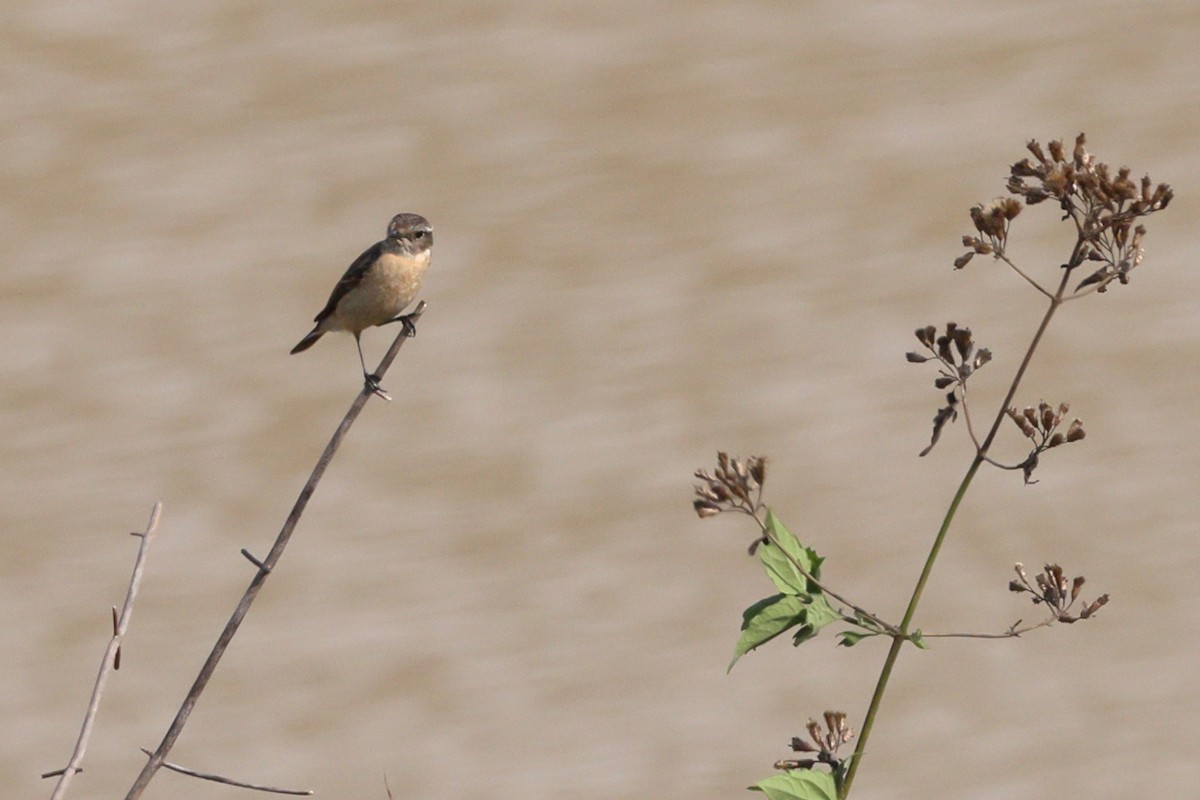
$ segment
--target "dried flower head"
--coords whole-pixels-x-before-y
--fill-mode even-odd
[[[1128,167],[1121,167],[1114,173],[1108,164],[1098,161],[1085,149],[1086,136],[1082,133],[1076,138],[1073,150],[1068,155],[1062,141],[1051,141],[1047,153],[1037,141],[1031,140],[1026,145],[1034,159],[1025,158],[1011,166],[1006,189],[1030,206],[1054,199],[1066,218],[1072,220],[1078,233],[1078,244],[1065,269],[1073,270],[1086,261],[1101,262],[1101,266],[1079,284],[1075,291],[1091,285],[1101,292],[1114,280],[1127,284],[1130,272],[1141,263],[1143,256],[1141,243],[1146,231],[1136,220],[1166,208],[1174,196],[1172,189],[1165,183],[1154,185],[1148,175],[1135,182]],[[964,235],[962,242],[968,251],[954,261],[955,269],[961,269],[977,254],[1004,257],[1010,224],[1023,207],[1017,199],[1009,197],[974,206],[970,213],[977,235]]]
[[[1045,451],[1063,444],[1082,440],[1086,435],[1081,421],[1077,418],[1072,420],[1065,433],[1058,430],[1069,410],[1068,403],[1060,403],[1057,409],[1042,400],[1037,407],[1029,406],[1019,411],[1014,407],[1007,408],[1007,414],[1026,437],[1034,443],[1034,447],[1024,462],[1020,465],[1024,472],[1026,484],[1033,483],[1032,474],[1038,463],[1041,454]]]
[[[1036,575],[1032,585],[1022,564],[1016,563],[1015,568],[1018,578],[1009,583],[1009,590],[1018,593],[1028,593],[1035,605],[1045,605],[1051,610],[1054,620],[1070,624],[1082,619],[1090,618],[1109,601],[1109,596],[1105,593],[1090,603],[1084,602],[1081,610],[1076,614],[1071,611],[1079,597],[1086,579],[1081,575],[1068,580],[1062,567],[1056,564],[1045,565],[1042,572]]]
[[[939,335],[935,326],[930,325],[916,330],[915,336],[928,352],[928,355],[913,351],[906,353],[906,359],[911,363],[923,363],[933,360],[941,365],[933,384],[938,390],[952,389],[946,396],[946,405],[939,409],[934,418],[931,443],[919,455],[924,456],[935,446],[945,425],[957,419],[957,408],[969,377],[978,369],[990,361],[993,353],[987,348],[976,348],[970,328],[958,326],[955,322],[947,322],[944,333]]]
[[[794,737],[791,741],[791,749],[795,752],[816,754],[814,758],[795,760],[782,760],[775,763],[776,769],[811,769],[817,762],[837,767],[843,762],[836,755],[841,746],[851,741],[854,737],[854,731],[846,723],[847,716],[844,712],[826,711],[823,716],[825,726],[824,731],[819,722],[810,718],[806,726],[808,738]]]
[[[763,508],[762,495],[767,458],[753,455],[743,461],[730,457],[724,452],[719,452],[715,471],[712,475],[702,468],[693,473],[700,482],[694,486],[695,497],[693,507],[698,516],[703,519],[728,511],[737,511],[757,518]],[[750,548],[753,553],[760,539]]]
[[[1005,250],[1011,221],[1020,213],[1023,207],[1018,200],[1007,197],[999,197],[989,203],[976,205],[970,209],[970,215],[977,231],[982,237],[968,235],[963,237],[963,245],[970,249],[967,253],[955,260],[955,268],[960,269],[966,265],[975,254],[1003,254]]]
[[[1052,199],[1057,202],[1065,218],[1074,221],[1080,240],[1072,260],[1063,266],[1071,271],[1086,261],[1099,261],[1103,265],[1082,281],[1076,289],[1094,285],[1102,292],[1114,280],[1127,284],[1130,272],[1141,263],[1143,256],[1141,243],[1146,231],[1136,220],[1166,208],[1173,198],[1173,190],[1165,183],[1154,185],[1148,175],[1135,182],[1128,167],[1121,167],[1114,172],[1108,164],[1098,161],[1085,149],[1085,135],[1080,133],[1069,156],[1061,141],[1050,142],[1048,156],[1038,142],[1032,140],[1026,144],[1034,160],[1026,158],[1012,165],[1007,185],[1008,191],[1023,198],[1028,206]]]

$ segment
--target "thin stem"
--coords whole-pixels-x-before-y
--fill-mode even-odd
[[[1010,471],[1014,471],[1025,467],[1025,463],[1012,464],[1008,464],[995,460],[989,456],[985,456],[984,461],[989,464],[1003,470]]]
[[[162,510],[162,502],[156,502],[152,509],[149,521],[144,532],[134,534],[141,539],[125,601],[118,617],[114,608],[113,633],[105,652],[81,730],[76,745],[67,765],[63,770],[52,794],[51,800],[60,800],[65,794],[84,756],[108,677],[119,664],[120,646],[131,619],[133,607],[144,571],[149,549],[155,537]]]
[[[959,387],[961,399],[960,403],[970,439],[978,452],[980,448],[980,443],[975,433],[970,413],[965,380],[959,380]]]
[[[1065,290],[1070,277],[1070,271],[1064,269],[1063,276],[1031,343],[1026,352],[995,418],[981,449],[981,455],[986,455],[1003,421],[1028,367],[1045,331],[1058,308],[1062,303]],[[1078,241],[1072,254],[1072,260],[1083,245],[1082,241]]]
[[[1051,617],[1041,622],[1021,628],[1014,626],[1004,633],[989,634],[985,633],[922,633],[922,638],[961,638],[984,639],[999,639],[1016,638],[1026,633],[1049,626],[1058,621],[1057,617]]]
[[[1022,270],[1002,252],[998,252],[995,257],[1001,260],[1005,263],[1030,284],[1047,298],[1053,298],[1052,294]]]
[[[139,774],[126,796],[126,800],[135,800],[141,796],[149,782],[164,763],[166,756],[178,738],[191,712],[262,586],[281,557],[305,508],[341,443],[373,392],[372,386],[364,385],[324,450],[295,503],[269,553],[261,562],[257,571],[211,651],[164,737]],[[382,378],[408,337],[407,325],[396,338],[374,374]],[[409,316],[414,324],[423,312],[426,304],[422,301]]]
[[[1027,369],[1053,316],[1062,302],[1071,271],[1064,269],[1063,275],[1031,342],[1024,355],[985,439],[978,449],[947,510],[915,587],[898,631],[893,638],[868,708],[849,768],[841,789],[841,798],[847,798],[866,750],[866,746],[896,661],[909,633],[911,624],[937,558],[955,515],[974,477],[984,462]],[[1085,241],[1080,237],[1074,246],[1069,263],[1075,263]]]
[[[909,627],[937,556],[956,512],[970,484],[983,461],[982,454],[976,454],[947,511],[931,549],[900,626],[899,635],[894,636],[870,702],[856,745],[846,777],[841,788],[841,798],[847,798],[859,766],[861,762],[885,691],[899,653],[909,632]]]
[[[301,796],[310,796],[314,794],[313,790],[305,789],[301,790],[270,786],[242,781],[211,773],[207,773],[184,767],[180,765],[164,761],[162,766],[167,769],[196,778],[252,790],[279,794]],[[142,748],[142,752],[148,756],[152,755],[151,751]]]

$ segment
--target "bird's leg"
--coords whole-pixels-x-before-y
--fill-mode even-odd
[[[379,383],[379,376],[369,373],[365,365],[365,361],[361,347],[360,333],[355,333],[356,345],[360,359],[365,385],[372,393],[388,401],[392,399],[382,388]]]

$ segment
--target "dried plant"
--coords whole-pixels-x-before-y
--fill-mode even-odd
[[[1056,621],[1070,624],[1077,621],[1090,618],[1109,601],[1109,595],[1103,594],[1089,604],[1085,602],[1078,614],[1070,613],[1086,580],[1083,576],[1078,576],[1068,582],[1062,567],[1056,564],[1045,566],[1042,573],[1035,576],[1034,586],[1030,584],[1025,569],[1019,561],[1014,567],[1019,579],[1010,582],[1009,587],[1010,591],[1030,594],[1032,601],[1035,605],[1043,604],[1050,608]]]
[[[793,737],[791,741],[791,748],[794,752],[815,754],[813,758],[781,760],[774,765],[778,769],[809,769],[817,763],[827,764],[833,767],[835,771],[842,766],[843,760],[837,756],[841,746],[851,741],[855,732],[846,724],[847,716],[844,712],[826,711],[823,716],[825,726],[823,730],[817,721],[810,718],[806,726],[809,738]]]
[[[288,794],[311,794],[308,790],[281,789],[259,785],[169,764],[166,759],[187,722],[196,703],[205,690],[220,661],[261,589],[281,558],[310,500],[342,442],[369,399],[378,395],[378,387],[367,383],[358,393],[315,465],[267,555],[260,560],[244,548],[240,553],[255,567],[256,571],[208,656],[157,748],[147,754],[148,758],[126,795],[124,800],[138,800],[159,770],[164,767],[205,779],[244,787]],[[405,318],[404,328],[395,339],[373,374],[380,378],[384,376],[405,343],[415,332],[414,326],[424,312],[427,304],[422,300]]]
[[[765,478],[766,458],[751,456],[744,462],[731,458],[722,451],[718,456],[718,462],[713,476],[702,469],[695,471],[695,477],[701,481],[695,488],[696,498],[693,503],[696,513],[703,519],[728,510],[750,515],[762,524],[759,515],[764,508],[762,501],[762,489]],[[760,539],[750,546],[750,553],[754,554]]]
[[[751,547],[779,592],[746,608],[734,660],[789,630],[795,646],[811,640],[824,626],[839,623],[850,627],[839,632],[839,645],[850,647],[867,638],[882,636],[892,640],[851,757],[841,758],[836,752],[854,736],[842,712],[825,712],[825,729],[810,719],[807,739],[793,738],[793,751],[814,755],[775,762],[778,773],[752,786],[774,798],[848,798],[896,661],[906,641],[924,649],[931,638],[1014,638],[1034,629],[1094,618],[1110,597],[1105,593],[1089,603],[1080,599],[1085,577],[1066,578],[1063,568],[1051,563],[1031,580],[1019,563],[1009,590],[1026,595],[1048,614],[1042,621],[1023,627],[1020,619],[999,633],[926,633],[913,626],[915,615],[936,560],[960,505],[977,472],[984,465],[1021,472],[1028,486],[1044,452],[1086,438],[1081,420],[1070,416],[1070,404],[1041,401],[1019,409],[1012,401],[1052,319],[1063,304],[1129,281],[1132,271],[1143,263],[1146,228],[1139,221],[1166,208],[1174,196],[1170,187],[1144,178],[1135,183],[1127,166],[1114,170],[1088,153],[1082,133],[1069,154],[1062,141],[1053,141],[1045,148],[1033,140],[1026,145],[1032,156],[1011,165],[1007,196],[973,206],[969,212],[975,232],[962,238],[966,252],[953,262],[961,270],[977,256],[987,256],[1008,266],[1049,301],[1045,313],[982,437],[973,425],[968,384],[975,372],[993,360],[992,350],[977,346],[971,328],[949,321],[942,330],[930,324],[915,330],[921,350],[906,353],[909,363],[936,365],[935,387],[946,399],[934,415],[931,441],[919,455],[930,454],[949,424],[963,416],[975,453],[942,520],[901,620],[893,624],[834,593],[821,573],[823,558],[790,533],[762,498],[765,459],[757,457],[741,462],[720,453],[714,475],[700,469],[693,508],[702,519],[732,510],[753,517],[762,533]],[[1054,283],[1045,285],[1016,264],[1008,250],[1014,222],[1025,208],[1053,201],[1072,228],[1074,241]],[[1006,417],[1032,445],[1025,459],[1010,465],[989,455]]]

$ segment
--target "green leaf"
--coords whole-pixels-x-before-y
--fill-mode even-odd
[[[869,616],[864,612],[860,611],[856,611],[854,615],[854,623],[865,630],[880,634],[888,633],[877,621]]]
[[[766,779],[748,788],[765,793],[770,800],[837,800],[837,790],[833,776],[826,772],[815,770],[790,770]]]
[[[842,631],[837,634],[840,639],[838,644],[848,648],[855,645],[864,639],[876,636],[881,635],[879,632],[867,631],[854,631],[849,630]]]
[[[828,603],[824,593],[812,595],[808,604],[807,622],[814,628],[812,635],[816,635],[820,629],[835,622],[841,621],[843,617]],[[798,645],[803,643],[799,640],[794,643]]]
[[[928,649],[928,645],[925,641],[921,630],[917,629],[909,635],[909,639],[914,645],[920,649]]]
[[[729,665],[727,673],[740,657],[784,632],[794,626],[805,624],[807,613],[807,604],[804,598],[791,595],[777,594],[759,601],[746,609],[743,613],[742,633],[735,648],[735,655]]]
[[[820,578],[819,572],[823,559],[813,550],[802,545],[775,516],[772,510],[768,509],[766,521],[771,540],[759,548],[758,553],[768,576],[783,594],[804,595],[820,591],[814,586],[810,586],[807,580],[797,568],[797,564],[815,578]]]
[[[742,633],[735,648],[735,654],[728,667],[727,673],[742,656],[793,627],[799,628],[793,636],[793,646],[798,646],[815,637],[823,627],[842,619],[828,604],[823,594],[805,597],[783,594],[778,594],[761,600],[743,611]]]
[[[810,584],[804,573],[817,577],[823,560],[815,551],[802,545],[768,509],[766,522],[771,540],[757,550],[769,578],[782,593],[757,602],[744,612],[742,630],[729,671],[741,656],[793,627],[799,628],[793,636],[793,645],[798,646],[816,636],[820,629],[841,619],[818,587]]]

